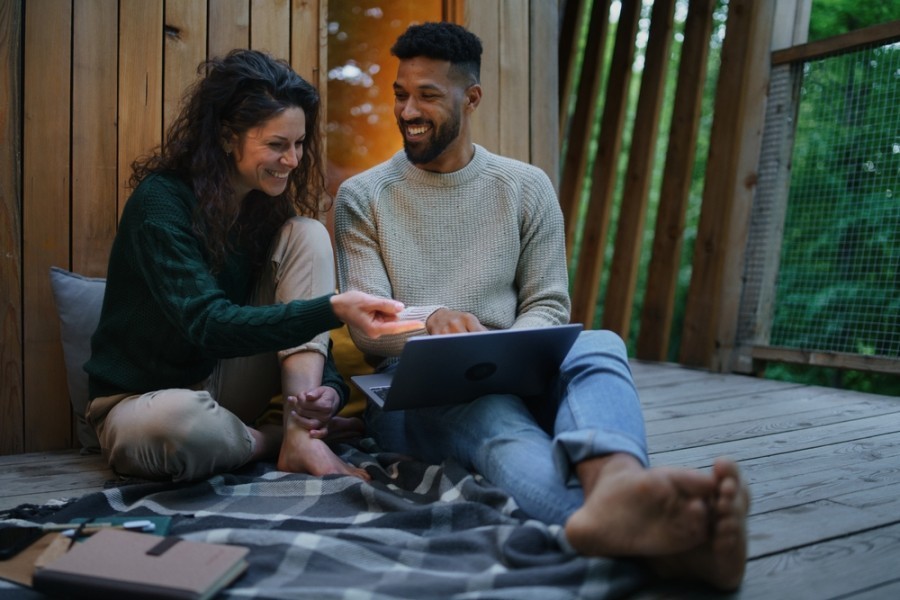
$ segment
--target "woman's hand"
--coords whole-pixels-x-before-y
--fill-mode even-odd
[[[336,390],[329,386],[320,386],[294,396],[285,397],[285,411],[288,411],[292,419],[310,432],[311,437],[323,439],[328,433],[328,423],[338,410],[340,403],[340,398]]]
[[[357,291],[349,291],[331,296],[331,305],[337,317],[352,328],[356,328],[372,339],[382,335],[397,334],[424,328],[424,322],[412,320],[400,320],[398,316],[404,307],[402,303],[391,299],[377,297],[372,295]]]

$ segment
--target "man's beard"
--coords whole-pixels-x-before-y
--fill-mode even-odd
[[[461,119],[458,111],[454,114],[452,119],[439,128],[433,129],[433,135],[430,141],[423,146],[413,147],[409,144],[404,134],[404,149],[408,160],[414,164],[426,164],[431,162],[440,156],[453,141],[459,136]],[[404,122],[407,125],[413,123],[420,123],[417,121]],[[401,123],[401,133],[404,127]]]

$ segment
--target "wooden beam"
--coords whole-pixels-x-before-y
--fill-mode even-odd
[[[692,366],[712,367],[722,358],[715,355],[717,345],[730,351],[734,341],[733,334],[737,319],[742,261],[747,232],[747,218],[755,187],[763,116],[767,92],[769,62],[767,58],[771,42],[773,3],[733,0],[729,4],[726,36],[723,44],[702,207],[693,259],[693,268],[687,301],[680,357],[680,363]]]
[[[557,58],[554,50],[559,47],[557,27],[557,13],[555,1],[550,0],[530,0],[530,85],[529,162],[545,171],[557,189],[559,188],[559,97],[557,93],[559,75]]]
[[[207,53],[211,57],[222,57],[234,48],[248,48],[250,44],[250,8],[247,0],[217,0],[209,3],[209,33]]]
[[[884,44],[900,40],[900,19],[849,32],[845,34],[796,46],[773,52],[771,56],[772,65],[815,60],[852,50],[864,46],[874,44]]]
[[[119,163],[119,216],[131,191],[128,187],[133,161],[153,151],[162,142],[163,64],[163,0],[124,0],[120,3],[119,68],[119,99],[118,108],[119,120],[118,141]]]
[[[114,0],[84,0],[74,4],[72,95],[72,249],[71,269],[88,276],[105,277],[110,250],[117,226],[117,73],[118,3]]]
[[[70,124],[72,6],[69,0],[33,0],[27,3],[24,48],[23,200],[24,382],[24,444],[26,452],[66,448],[72,445],[72,426],[57,314],[50,286],[49,271],[51,266],[68,266],[70,258]]]
[[[629,338],[631,318],[642,246],[659,127],[660,115],[665,89],[673,30],[675,0],[657,0],[653,3],[649,36],[628,161],[612,262],[602,318],[603,328],[617,332],[624,340]]]
[[[499,128],[499,154],[525,162],[531,162],[530,149],[530,102],[531,98],[530,31],[530,11],[524,9],[520,0],[501,0],[499,8],[499,35],[496,39],[496,43],[499,47],[499,86],[494,90],[488,90],[488,93],[496,93],[499,97],[498,114]]]
[[[291,35],[290,0],[251,0],[250,13],[250,48],[266,52],[278,58],[286,60],[290,60]]]
[[[24,452],[23,332],[22,311],[22,207],[21,160],[21,128],[22,124],[21,81],[23,2],[11,1],[0,3],[0,106],[5,107],[0,112],[0,254],[3,258],[0,262],[0,378],[4,382],[0,386],[0,455]]]
[[[572,321],[583,323],[587,329],[593,326],[613,199],[620,150],[635,51],[635,37],[640,16],[640,2],[623,2],[619,18],[601,120],[597,151],[591,174],[590,198],[582,229],[582,238],[573,285],[572,302]]]
[[[599,108],[602,83],[603,57],[607,38],[610,0],[597,0],[593,3],[588,26],[588,31],[577,89],[574,109],[569,126],[567,142],[562,161],[560,188],[560,202],[566,225],[567,254],[571,257],[579,224],[579,207],[587,171],[596,112]],[[564,98],[560,103],[567,104],[569,98]]]
[[[558,98],[560,131],[559,135],[561,144],[568,131],[568,100],[573,91],[576,78],[576,57],[578,37],[587,4],[586,0],[560,0],[559,7],[559,26],[557,66],[558,80]]]
[[[751,350],[751,355],[755,360],[784,362],[811,366],[858,370],[872,372],[900,375],[900,360],[888,358],[836,352],[811,351],[772,346],[754,346]]]
[[[636,353],[639,359],[666,361],[671,332],[687,208],[689,201],[705,80],[706,76],[715,0],[696,0],[690,3],[684,29],[684,42],[682,47],[671,123],[651,257],[649,265]]]
[[[165,71],[164,69],[163,126],[165,132],[181,109],[180,105],[186,88],[199,78],[198,68],[207,56],[207,3],[193,0],[167,0],[165,5],[164,46]]]

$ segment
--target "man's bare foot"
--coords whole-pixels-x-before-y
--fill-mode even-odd
[[[645,468],[631,455],[617,454],[582,462],[576,467],[585,490],[585,504],[571,516],[565,525],[566,537],[575,550],[584,555],[613,557],[634,556],[644,557],[670,555],[694,548],[708,540],[710,508],[708,503],[716,491],[717,481],[713,476],[689,469],[665,468]]]
[[[719,459],[714,463],[713,474],[717,483],[710,526],[711,533],[709,540],[686,552],[650,560],[650,565],[663,577],[699,580],[725,591],[737,590],[743,579],[747,554],[747,541],[746,520],[750,502],[749,490],[741,478],[737,464],[729,459]]]
[[[324,440],[312,438],[308,431],[292,419],[288,414],[284,420],[284,436],[276,465],[279,470],[300,473],[306,473],[316,476],[321,476],[334,474],[355,476],[367,481],[371,478],[365,470],[346,463],[335,454]]]

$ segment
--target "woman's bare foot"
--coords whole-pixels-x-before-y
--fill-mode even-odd
[[[292,415],[291,405],[287,402],[285,406],[284,429],[284,434],[276,465],[279,470],[300,473],[306,473],[316,476],[330,475],[334,474],[355,476],[367,481],[371,478],[365,470],[346,463],[335,454],[324,440],[314,438]]]
[[[710,525],[711,533],[708,541],[686,552],[649,561],[660,576],[703,581],[721,590],[730,591],[739,587],[743,579],[747,554],[747,541],[746,520],[750,502],[749,490],[741,478],[737,464],[729,459],[719,459],[714,463],[713,474],[717,483],[716,495],[712,506],[713,512]]]
[[[570,517],[565,526],[567,539],[578,553],[593,556],[662,556],[686,551],[707,541],[710,510],[708,502],[717,488],[714,476],[688,469],[666,468],[646,468],[631,456],[622,454],[603,457],[582,462],[577,467],[585,492],[585,504]]]

